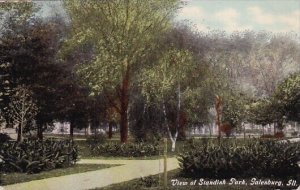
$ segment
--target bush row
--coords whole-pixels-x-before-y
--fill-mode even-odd
[[[65,167],[74,164],[77,160],[78,151],[76,146],[73,146],[73,142],[65,140],[63,141],[47,140],[43,141],[33,140],[25,140],[21,143],[15,142],[7,142],[0,145],[0,167],[2,172],[14,172],[35,173],[46,170]]]
[[[114,143],[110,143],[98,144],[94,144],[90,145],[91,152],[93,156],[115,156],[134,157],[138,157],[151,156],[158,155],[159,153],[159,145],[157,144],[151,144],[140,142],[142,143],[128,143],[126,144]]]
[[[0,133],[0,144],[10,141],[11,139],[9,135],[5,133]]]
[[[260,137],[262,138],[284,138],[285,136],[283,132],[276,132],[274,135],[270,134],[265,134]]]
[[[183,174],[190,177],[216,178],[245,177],[273,177],[278,178],[297,177],[296,175],[300,173],[299,167],[297,163],[300,159],[300,143],[279,143],[275,141],[265,140],[257,140],[255,139],[241,146],[234,144],[229,144],[227,143],[218,145],[207,142],[208,143],[198,144],[190,143],[189,147],[185,150],[189,150],[179,156],[180,166]]]

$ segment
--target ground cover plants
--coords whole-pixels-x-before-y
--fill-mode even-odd
[[[300,143],[280,143],[270,140],[261,140],[255,139],[242,145],[237,144],[233,141],[224,141],[220,144],[212,143],[209,141],[204,141],[201,143],[191,141],[187,146],[186,151],[178,157],[183,176],[210,178],[216,179],[217,178],[229,178],[233,177],[238,178],[261,177],[278,178],[284,179],[290,177],[296,178],[300,171],[300,169],[297,163],[300,159]]]
[[[112,142],[106,142],[108,143],[100,144],[92,144],[90,145],[91,153],[93,156],[113,156],[134,157],[155,156],[159,155],[159,148],[160,148],[158,143],[154,144],[139,142],[141,143],[136,143],[130,142],[132,143],[123,144]]]
[[[8,142],[1,144],[0,154],[1,162],[0,164],[1,172],[12,172],[33,173],[37,173],[42,171],[65,167],[70,166],[76,163],[78,155],[77,148],[78,147],[74,146],[72,141],[64,140],[47,140],[43,141],[35,140],[28,140],[26,139],[22,142]]]

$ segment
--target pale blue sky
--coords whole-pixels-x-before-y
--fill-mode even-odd
[[[262,30],[271,31],[276,33],[279,32],[294,32],[300,35],[300,0],[183,0],[187,4],[178,13],[176,20],[188,20],[195,25],[195,29],[206,32],[210,30],[223,30],[229,33],[234,31],[253,30],[257,31]],[[37,1],[37,3],[43,7],[43,14],[47,15],[55,13],[62,13],[61,1]]]
[[[215,30],[223,30],[229,32],[245,30],[249,29],[257,31],[264,30],[275,32],[288,32],[292,31],[299,34],[300,32],[300,0],[185,0],[187,4],[179,13],[177,19],[182,20],[186,19],[191,21],[196,27],[198,29],[202,31]]]

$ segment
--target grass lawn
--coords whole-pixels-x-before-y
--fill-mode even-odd
[[[194,181],[193,179],[181,177],[179,174],[179,169],[168,172],[168,188],[166,189],[175,190],[194,190],[198,189],[211,190],[261,190],[276,189],[276,187],[261,186],[239,185],[228,185],[229,181],[228,179],[227,181],[227,185],[221,185],[201,186],[197,185],[193,186],[188,185],[184,186],[172,186],[172,182],[171,181],[172,179],[176,179],[183,182],[183,181],[188,182]],[[142,179],[137,179],[126,182],[121,183],[112,185],[107,187],[92,189],[95,190],[131,190],[152,189],[163,190],[163,185],[162,174],[159,175],[156,175]]]
[[[44,171],[36,174],[16,173],[12,173],[2,174],[1,176],[1,180],[0,184],[2,185],[6,185],[18,183],[31,181],[34,180],[38,180],[53,177],[57,177],[72,174],[81,173],[85,172],[98,170],[115,166],[116,165],[96,164],[77,164],[71,167],[56,169],[48,171]]]

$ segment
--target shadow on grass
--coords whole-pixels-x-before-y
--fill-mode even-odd
[[[0,185],[6,185],[18,183],[27,182],[35,180],[45,179],[46,178],[57,177],[67,175],[92,171],[99,170],[111,167],[117,166],[119,165],[97,164],[77,164],[75,165],[67,168],[53,169],[55,170],[45,171],[36,174],[16,173],[12,173],[2,174],[1,179],[1,183]]]

